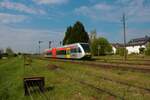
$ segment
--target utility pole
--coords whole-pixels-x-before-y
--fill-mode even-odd
[[[126,62],[127,57],[126,48],[126,20],[125,13],[123,13],[122,19],[123,23],[123,27],[124,39],[124,59]]]
[[[62,41],[60,41],[60,47],[62,45]]]
[[[50,50],[51,46],[52,41],[49,41],[49,48]]]
[[[41,49],[40,44],[44,41],[38,41],[39,45],[39,56],[40,54],[40,47]]]
[[[98,45],[98,57],[100,55],[100,51],[101,47],[102,46]]]

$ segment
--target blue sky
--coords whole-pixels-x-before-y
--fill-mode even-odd
[[[59,41],[63,40],[65,30],[67,26],[72,25],[78,20],[84,24],[85,28],[88,33],[96,28],[97,35],[107,38],[111,43],[118,42],[123,42],[122,26],[121,17],[123,12],[127,13],[126,14],[127,30],[127,40],[138,37],[142,37],[146,35],[150,35],[150,0],[0,0],[0,48],[5,48],[10,47],[14,50],[18,52],[18,51],[25,52],[38,52],[38,40],[45,41],[41,44],[42,50],[48,47],[48,41],[53,41],[52,47],[59,46]]]

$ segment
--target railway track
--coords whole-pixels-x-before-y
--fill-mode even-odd
[[[103,89],[99,87],[93,85],[84,81],[80,80],[76,80],[78,79],[74,80],[81,84],[85,85],[95,90],[96,90],[96,91],[101,93],[102,92],[107,94],[115,98],[119,98],[121,100],[125,100],[124,97],[122,97],[112,92],[111,92],[108,90]]]
[[[125,64],[111,63],[100,62],[94,61],[87,61],[73,60],[59,59],[52,59],[48,58],[50,59],[46,58],[37,58],[35,59],[45,60],[59,62],[65,62],[79,64],[86,65],[94,67],[98,67],[106,69],[116,69],[128,71],[130,70],[131,71],[136,71],[146,73],[144,72],[149,73],[150,71],[150,66],[146,65],[135,65]]]
[[[90,77],[91,76],[93,76],[99,79],[101,79],[107,81],[113,82],[118,84],[127,86],[136,88],[146,91],[150,93],[150,88],[148,88],[141,86],[129,83],[123,81],[117,80],[103,76],[99,76],[94,74],[88,73],[85,74]],[[55,64],[55,66],[56,66],[56,65]]]
[[[148,92],[150,93],[150,88],[143,87],[138,85],[131,84],[126,82],[121,81],[112,79],[107,77],[94,75],[95,74],[86,74],[90,76],[91,76],[91,75],[96,77],[100,79],[107,80],[105,81],[110,81],[118,84],[125,85],[131,87],[137,88]]]
[[[123,64],[136,65],[141,65],[150,66],[150,61],[141,61],[140,63],[136,61],[122,61],[112,60],[108,61],[110,60],[106,60],[102,59],[104,60],[95,60],[95,62],[109,63]]]
[[[68,71],[62,70],[64,71],[63,74],[64,75],[68,77],[69,77],[69,79],[73,80],[79,83],[87,86],[95,90],[99,93],[103,93],[102,92],[107,94],[113,97],[113,98],[117,98],[121,100],[125,100],[125,96],[123,95],[119,95],[118,93],[114,93],[111,89],[103,88],[102,87],[98,85],[92,84],[91,83],[86,81],[87,80],[81,80],[83,79],[73,77],[68,74],[67,76],[66,72]],[[102,76],[98,76],[94,74],[90,74],[86,73],[86,75],[91,76],[93,76],[103,80],[107,82],[108,81],[118,84],[120,84],[124,86],[131,87],[138,89],[140,91],[142,90],[143,92],[143,90],[149,93],[150,93],[150,88],[148,88],[140,86],[133,84],[132,84],[118,80],[116,80],[106,77]],[[44,59],[46,58],[42,59],[40,57],[40,60],[46,60],[60,62],[65,62],[78,63],[76,64],[80,63],[78,64],[84,63],[88,65],[90,64],[87,64],[87,61],[80,61],[68,60],[60,59],[62,60],[58,59]],[[98,81],[100,81],[99,79]]]
[[[64,70],[60,72],[64,74],[63,75],[67,76],[68,78],[75,81],[79,83],[87,86],[97,91],[98,92],[102,93],[102,92],[107,94],[111,96],[112,96],[112,97],[117,99],[118,98],[120,100],[125,100],[125,95],[120,95],[116,93],[115,93],[108,89],[102,88],[98,86],[85,81],[85,80],[80,79],[73,77],[68,74],[65,74],[68,72]],[[143,90],[146,92],[150,93],[150,89],[149,88],[141,87],[143,86],[139,86],[132,84],[128,84],[130,83],[123,82],[116,80],[111,79],[106,77],[101,76],[97,76],[93,74],[87,74],[85,75],[91,76],[92,75],[93,76],[104,80],[107,81],[115,82],[117,84],[123,85],[124,86],[136,88],[136,89],[144,91]],[[100,83],[100,80],[99,81]]]
[[[120,100],[125,100],[124,97],[118,95],[110,91],[99,87],[89,83],[80,79],[77,79],[67,74],[63,73],[63,75],[67,76],[69,79],[74,81],[83,85],[85,85],[95,90],[99,93],[105,93],[111,96],[112,96],[112,97],[117,99],[118,98]]]
[[[142,58],[138,59],[133,58],[129,58],[125,61],[145,61],[150,62],[150,59],[146,59]],[[96,60],[105,60],[103,59],[108,60],[117,60],[115,61],[120,60],[124,61],[123,60],[125,59],[121,58],[123,59],[119,58],[121,59],[117,58],[119,59],[115,58],[103,58],[105,59],[101,58],[93,58]]]

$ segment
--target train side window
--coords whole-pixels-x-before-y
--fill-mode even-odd
[[[47,52],[49,53],[45,53],[48,55],[52,55],[52,52]]]
[[[81,49],[79,48],[72,48],[71,51],[71,53],[81,53]]]
[[[72,48],[71,51],[71,53],[76,53],[77,52],[76,48]]]
[[[77,48],[77,50],[80,54],[81,53],[81,49],[79,48]]]
[[[57,53],[57,55],[66,55],[66,50],[58,50]]]
[[[69,55],[71,51],[69,49],[68,51],[67,49],[66,54]]]

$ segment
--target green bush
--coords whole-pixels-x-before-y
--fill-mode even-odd
[[[145,55],[146,55],[150,56],[150,43],[148,43],[148,45],[146,47],[145,51]]]
[[[94,39],[91,44],[91,48],[93,56],[94,55],[104,55],[112,53],[112,48],[110,44],[107,39],[103,38],[104,37],[100,37],[95,39]]]
[[[124,56],[125,52],[127,53],[125,54],[128,54],[128,50],[126,48],[126,51],[124,47],[119,47],[118,49],[117,47],[116,53],[117,55]]]
[[[148,47],[147,49],[146,47],[145,54],[145,55],[150,56],[150,47]]]
[[[2,51],[0,49],[0,60],[2,57]]]
[[[14,53],[12,49],[9,47],[7,48],[6,49],[6,54],[8,54],[8,57],[14,57]]]
[[[144,52],[145,48],[141,47],[140,49],[139,47],[139,52],[140,54],[144,54]]]

